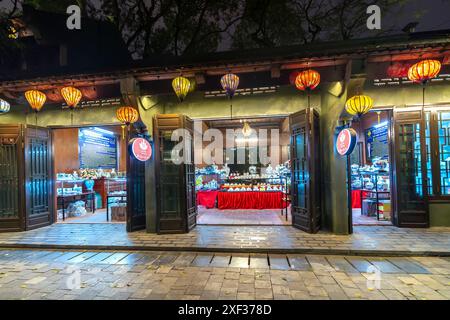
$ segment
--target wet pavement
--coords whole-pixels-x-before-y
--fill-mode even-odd
[[[394,300],[450,300],[450,258],[412,257],[372,257],[284,254],[237,254],[181,252],[54,251],[50,250],[0,250],[0,299],[79,299],[83,300],[100,299],[185,299],[189,300],[228,299],[276,299],[287,300],[332,299],[345,300],[349,299]]]

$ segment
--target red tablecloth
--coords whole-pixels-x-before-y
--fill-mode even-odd
[[[361,190],[352,190],[352,208],[355,209],[360,209],[362,208],[361,197]],[[367,196],[367,192],[365,190],[364,195],[365,198]]]
[[[218,208],[222,210],[229,209],[254,209],[258,210],[267,209],[279,209],[286,208],[287,204],[286,202],[282,202],[282,198],[283,196],[282,192],[219,192],[218,197]]]
[[[215,203],[219,192],[217,191],[198,191],[197,194],[197,204],[205,207],[209,209],[214,208],[215,208]]]

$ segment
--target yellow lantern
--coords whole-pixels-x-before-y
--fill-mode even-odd
[[[47,98],[45,94],[45,93],[42,92],[37,90],[30,90],[25,92],[25,97],[28,102],[30,106],[35,112],[39,112],[41,110],[45,103]]]
[[[130,106],[120,107],[116,112],[116,116],[119,121],[123,123],[122,128],[122,138],[125,139],[125,130],[124,132],[125,127],[129,127],[132,124],[138,121],[139,117],[139,112],[134,108]]]
[[[76,107],[80,101],[82,97],[82,95],[81,91],[76,88],[72,87],[65,87],[61,89],[61,94],[69,108],[72,109]]]
[[[365,114],[369,112],[373,107],[374,102],[372,98],[368,96],[362,95],[358,95],[349,99],[346,103],[345,107],[347,112],[351,115],[360,117]]]
[[[183,102],[189,92],[191,87],[191,83],[189,79],[182,77],[176,77],[172,82],[172,86],[180,102]]]
[[[441,69],[441,62],[437,60],[424,60],[417,63],[410,67],[408,73],[408,77],[411,81],[424,84],[430,80],[438,76]]]

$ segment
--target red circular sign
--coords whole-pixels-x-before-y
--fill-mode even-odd
[[[131,151],[135,158],[140,161],[146,161],[150,159],[152,155],[152,149],[151,145],[146,139],[142,138],[136,138],[130,141],[131,148]]]
[[[357,134],[355,130],[354,129],[350,129],[346,128],[348,129],[343,129],[339,134],[336,140],[336,149],[338,153],[342,156],[346,156],[351,154],[353,151],[356,145],[356,140]]]

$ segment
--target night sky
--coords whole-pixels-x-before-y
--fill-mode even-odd
[[[382,16],[382,28],[389,28],[393,27],[393,33],[401,33],[403,28],[410,22],[420,22],[415,31],[429,31],[443,29],[450,29],[450,0],[410,0],[407,5],[396,9],[388,16]],[[228,50],[230,39],[225,36],[218,50]],[[11,0],[0,0],[0,8],[11,8]],[[368,37],[376,35],[376,31],[371,31],[367,30],[367,33],[361,35],[358,37]]]

